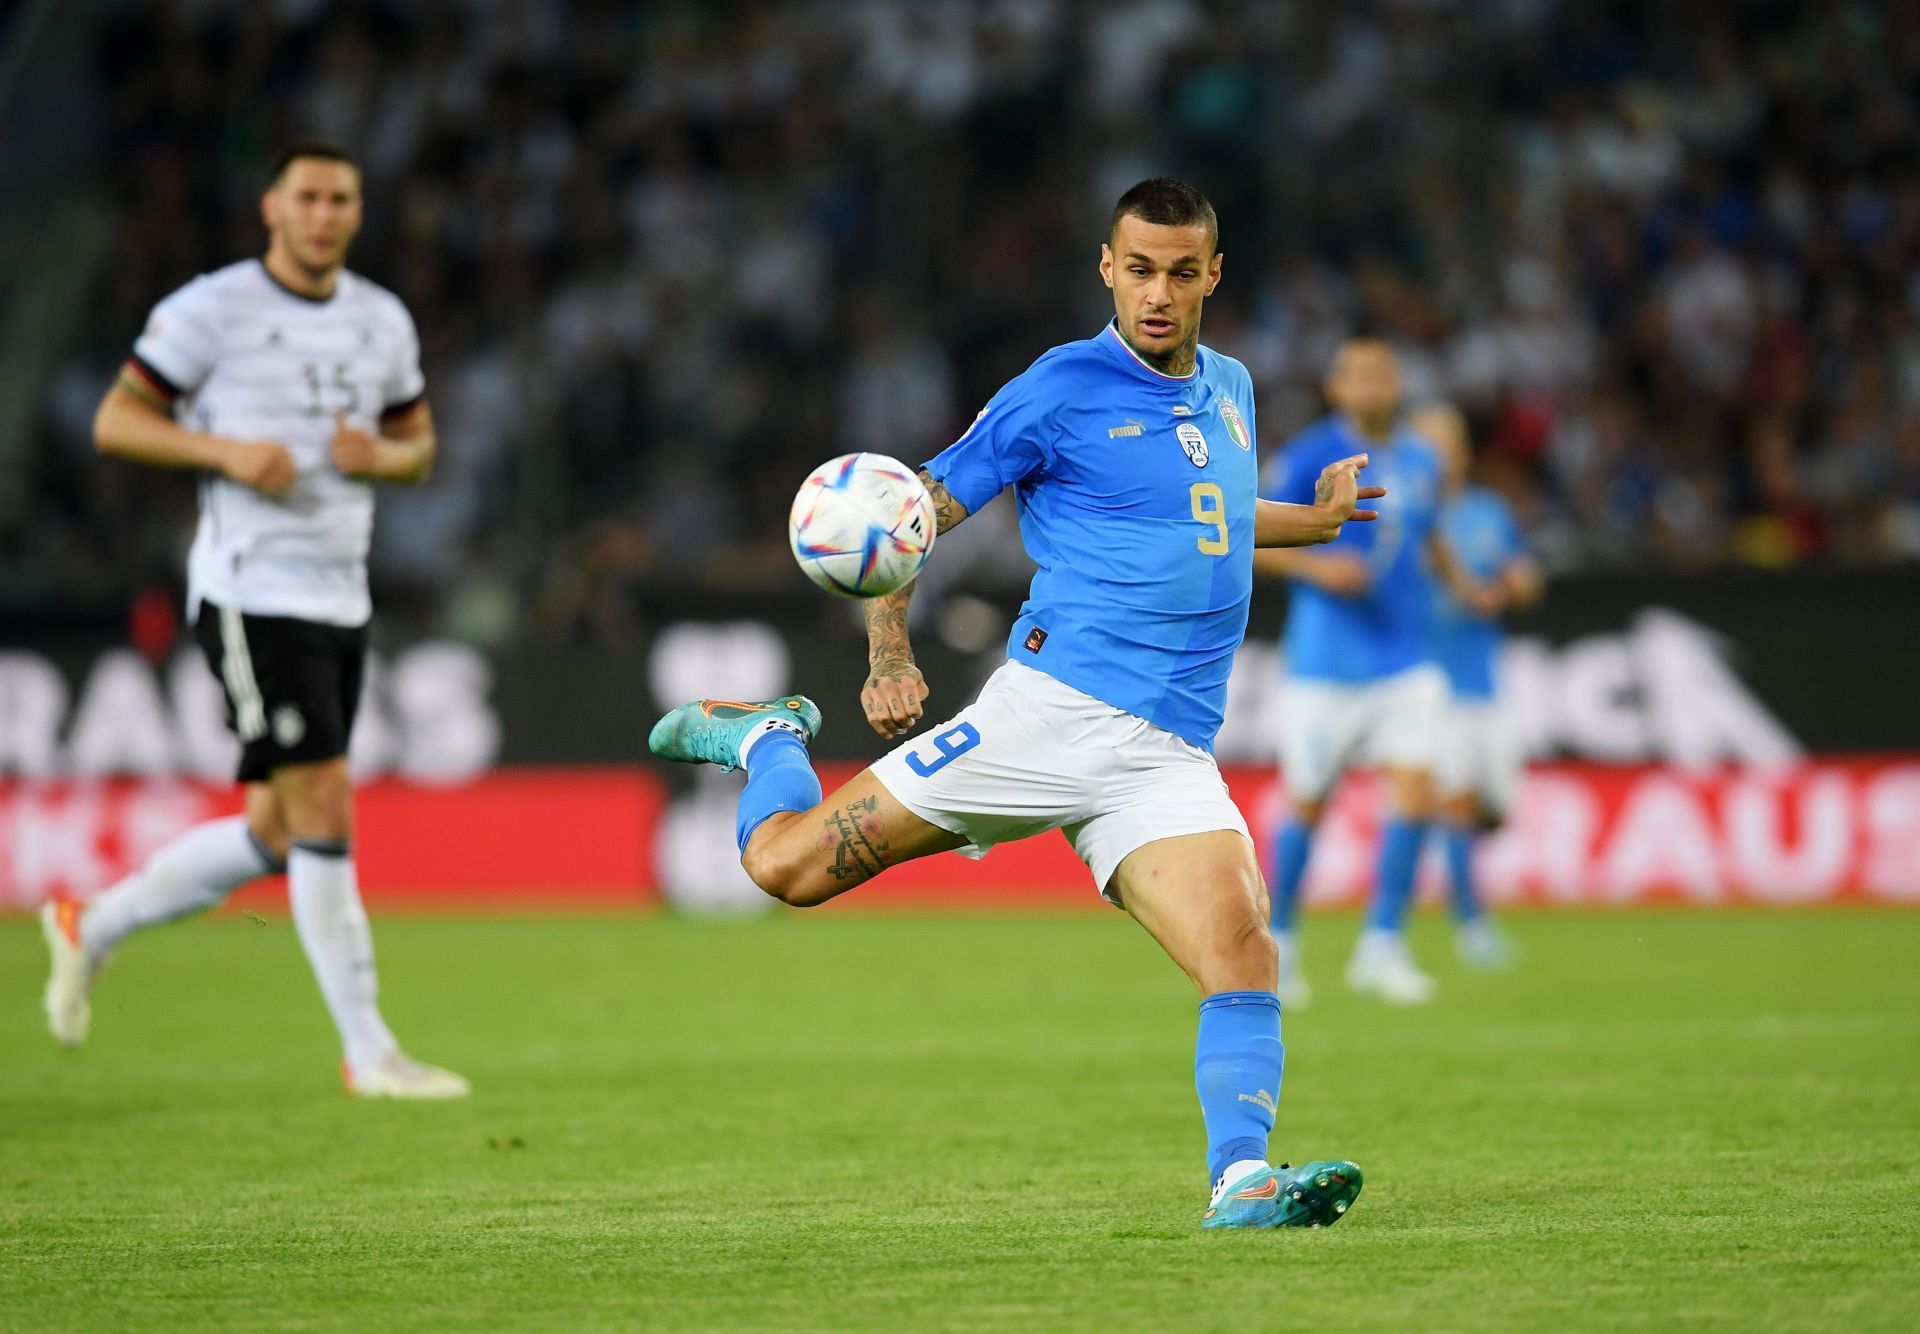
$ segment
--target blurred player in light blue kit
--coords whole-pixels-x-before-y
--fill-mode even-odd
[[[1524,762],[1497,697],[1497,664],[1503,640],[1496,610],[1523,607],[1538,599],[1543,581],[1509,505],[1495,490],[1471,484],[1471,449],[1466,423],[1455,407],[1438,403],[1412,414],[1410,429],[1433,446],[1441,463],[1441,532],[1466,574],[1484,591],[1476,607],[1469,607],[1446,588],[1436,588],[1432,630],[1434,657],[1446,675],[1450,695],[1437,779],[1440,797],[1441,837],[1450,886],[1457,953],[1468,965],[1495,969],[1511,962],[1512,947],[1486,911],[1475,889],[1473,851],[1478,835],[1501,825],[1511,809]]]
[[[805,748],[820,727],[820,710],[801,696],[765,701],[694,700],[657,722],[648,745],[661,758],[746,769],[736,832],[744,867],[766,892],[796,907],[822,903],[904,861],[951,849],[979,857],[994,845],[1060,828],[1091,871],[1096,890],[1137,919],[1193,981],[1201,998],[1193,1068],[1208,1146],[1207,1228],[1326,1225],[1342,1216],[1362,1186],[1356,1165],[1333,1159],[1293,1170],[1266,1160],[1284,1068],[1275,955],[1254,845],[1212,757],[1234,656],[1245,635],[1256,547],[1328,542],[1377,490],[1357,485],[1364,458],[1328,459],[1307,486],[1307,504],[1274,504],[1258,498],[1253,387],[1244,366],[1197,343],[1202,303],[1220,281],[1222,259],[1213,207],[1191,186],[1163,177],[1133,186],[1114,207],[1099,272],[1113,294],[1115,318],[1091,337],[1051,349],[994,395],[965,435],[921,468],[943,533],[1010,488],[1016,497],[1023,541],[1040,568],[1008,640],[1008,657],[973,702],[920,741],[902,744],[824,801]],[[910,585],[865,603],[871,662],[861,701],[870,726],[892,739],[918,723],[928,691],[907,640]],[[796,996],[794,1018],[829,999]]]
[[[1335,784],[1350,766],[1377,765],[1389,796],[1374,897],[1346,974],[1350,987],[1394,1003],[1415,1004],[1431,1000],[1435,984],[1414,962],[1403,933],[1422,844],[1436,807],[1434,774],[1440,760],[1446,705],[1446,678],[1433,660],[1430,628],[1435,577],[1469,600],[1477,598],[1439,533],[1440,467],[1431,447],[1399,425],[1400,383],[1395,355],[1386,342],[1359,337],[1342,345],[1324,387],[1333,412],[1302,430],[1270,460],[1263,496],[1288,503],[1311,494],[1320,471],[1334,459],[1363,451],[1371,458],[1369,476],[1394,498],[1375,524],[1350,526],[1324,550],[1266,550],[1255,554],[1257,572],[1290,578],[1293,588],[1284,646],[1288,680],[1283,694],[1281,757],[1290,810],[1273,846],[1271,928],[1278,947],[1283,1001],[1303,1005],[1312,995],[1299,961],[1295,922],[1314,833]]]

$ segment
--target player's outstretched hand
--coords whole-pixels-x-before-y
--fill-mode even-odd
[[[918,668],[910,663],[875,668],[862,689],[861,701],[867,720],[882,737],[890,739],[911,730],[924,714],[923,703],[929,693],[929,688]]]
[[[1317,506],[1332,509],[1338,521],[1371,521],[1378,518],[1377,510],[1356,508],[1359,501],[1378,499],[1387,495],[1384,487],[1358,485],[1358,474],[1370,462],[1369,456],[1363,453],[1339,460],[1327,466],[1321,473],[1316,486],[1315,501]]]
[[[222,467],[223,474],[231,480],[273,497],[283,497],[297,481],[297,469],[289,451],[277,441],[230,441]]]
[[[331,442],[331,456],[336,469],[344,476],[359,478],[371,478],[375,473],[378,456],[378,443],[370,433],[347,424],[344,413],[335,412],[336,430]]]

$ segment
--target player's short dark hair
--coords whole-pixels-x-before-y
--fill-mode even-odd
[[[352,167],[356,173],[363,173],[361,165],[351,152],[337,142],[315,137],[295,139],[280,149],[271,160],[268,179],[269,185],[277,185],[294,162],[298,160],[318,160],[340,162]]]
[[[1327,366],[1327,374],[1331,375],[1350,351],[1363,348],[1382,350],[1398,366],[1398,351],[1390,338],[1384,333],[1368,327],[1350,331],[1337,342]]]
[[[1113,235],[1123,218],[1133,215],[1150,224],[1168,226],[1204,226],[1211,251],[1218,252],[1218,224],[1214,208],[1202,192],[1192,185],[1174,178],[1158,177],[1141,181],[1124,192],[1115,204],[1110,223],[1109,236]]]

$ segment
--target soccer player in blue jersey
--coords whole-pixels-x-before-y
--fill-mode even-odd
[[[1538,599],[1543,581],[1509,505],[1496,491],[1469,483],[1472,453],[1464,419],[1452,405],[1435,404],[1412,415],[1408,427],[1435,447],[1441,467],[1442,506],[1438,522],[1450,548],[1469,577],[1488,591],[1478,607],[1468,607],[1448,589],[1437,589],[1432,626],[1434,655],[1446,676],[1450,695],[1442,757],[1437,770],[1443,850],[1448,871],[1457,955],[1469,966],[1497,969],[1511,961],[1512,947],[1485,910],[1474,885],[1473,846],[1480,834],[1500,826],[1510,809],[1522,770],[1522,759],[1496,697],[1496,666],[1503,638],[1495,608],[1520,608]]]
[[[656,756],[747,769],[736,829],[744,867],[766,892],[794,906],[821,904],[903,861],[951,849],[979,857],[996,844],[1062,828],[1103,895],[1142,923],[1201,992],[1194,1074],[1210,1150],[1206,1227],[1312,1226],[1337,1221],[1358,1193],[1362,1175],[1352,1162],[1320,1161],[1298,1171],[1266,1160],[1284,1065],[1276,968],[1257,856],[1211,754],[1250,601],[1254,547],[1328,542],[1348,520],[1376,517],[1355,504],[1383,493],[1357,483],[1364,456],[1329,461],[1304,504],[1263,503],[1257,495],[1252,383],[1242,365],[1197,343],[1202,305],[1222,276],[1215,213],[1202,194],[1182,182],[1155,178],[1127,190],[1114,209],[1099,271],[1114,295],[1115,318],[1092,338],[1055,347],[995,394],[963,437],[922,468],[943,532],[1012,487],[1025,544],[1040,567],[1009,639],[1008,658],[973,703],[917,744],[903,744],[824,801],[805,749],[821,724],[817,707],[800,696],[765,702],[694,701],[663,717],[649,739]],[[861,696],[868,722],[888,739],[914,728],[928,692],[907,639],[909,587],[866,603],[871,672]]]
[[[1342,344],[1325,386],[1333,411],[1291,439],[1271,461],[1264,498],[1290,503],[1312,494],[1322,470],[1334,460],[1362,452],[1370,458],[1369,476],[1395,497],[1379,523],[1351,526],[1322,551],[1261,551],[1254,562],[1260,573],[1288,577],[1293,585],[1285,643],[1288,680],[1282,702],[1282,765],[1291,811],[1273,843],[1272,922],[1280,963],[1281,993],[1287,1004],[1304,1004],[1311,994],[1300,963],[1294,924],[1314,833],[1332,790],[1347,767],[1373,763],[1383,772],[1389,799],[1374,897],[1346,976],[1351,987],[1399,1004],[1431,1000],[1434,982],[1414,962],[1403,933],[1422,843],[1434,809],[1433,772],[1439,759],[1446,702],[1445,678],[1433,661],[1428,628],[1435,575],[1474,598],[1438,531],[1439,469],[1432,450],[1399,423],[1400,384],[1393,350],[1383,341],[1361,338]]]

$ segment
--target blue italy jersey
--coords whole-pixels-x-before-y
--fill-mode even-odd
[[[1345,524],[1340,535],[1323,549],[1354,554],[1365,560],[1371,574],[1369,592],[1359,597],[1338,597],[1297,581],[1292,587],[1285,645],[1288,672],[1296,678],[1353,684],[1376,680],[1428,661],[1432,590],[1425,549],[1438,521],[1439,463],[1423,440],[1402,431],[1384,448],[1361,437],[1337,414],[1314,422],[1287,443],[1270,462],[1265,499],[1311,504],[1317,479],[1326,465],[1359,452],[1372,456],[1361,481],[1387,487],[1377,522]]]
[[[1524,539],[1508,505],[1495,491],[1470,486],[1441,508],[1441,529],[1468,575],[1478,581],[1489,581],[1526,553]],[[1435,588],[1433,653],[1447,674],[1454,695],[1484,701],[1494,695],[1496,663],[1503,636],[1497,619],[1477,616],[1460,604],[1448,590]]]
[[[996,394],[966,434],[924,466],[971,513],[1013,487],[1024,543],[1039,568],[1009,640],[1008,656],[1210,751],[1220,726],[1233,657],[1244,636],[1251,595],[1257,464],[1252,446],[1255,416],[1250,376],[1239,362],[1201,346],[1195,371],[1184,377],[1162,375],[1138,358],[1111,323],[1098,337],[1053,348]]]

